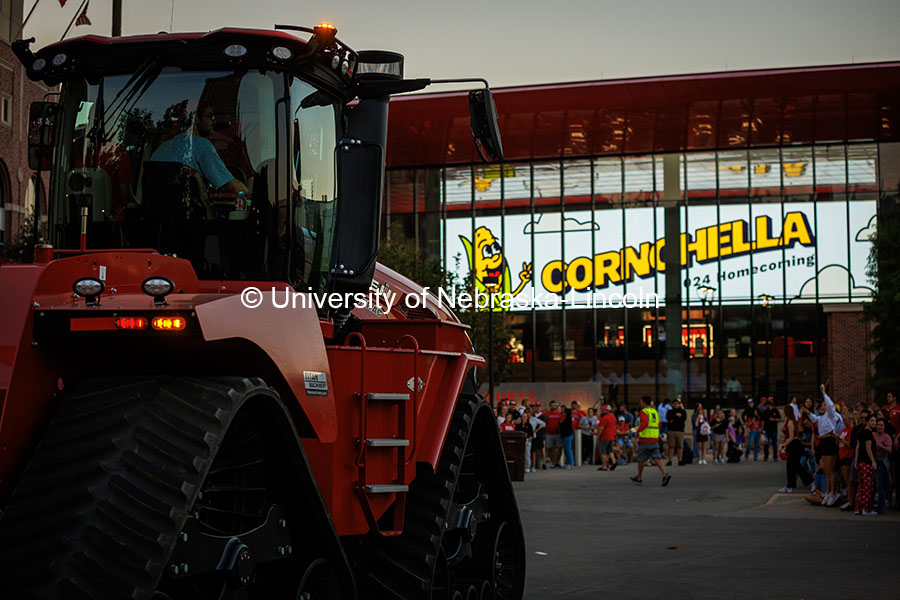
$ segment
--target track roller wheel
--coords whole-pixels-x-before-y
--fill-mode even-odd
[[[465,596],[463,594],[460,590],[455,590],[450,598],[450,600],[465,600]]]
[[[465,596],[465,600],[479,600],[480,593],[478,588],[474,585],[469,585],[466,589]]]
[[[520,576],[520,572],[524,570],[524,566],[519,559],[519,554],[516,548],[516,542],[512,527],[505,521],[500,524],[495,535],[493,549],[494,564],[492,573],[495,595],[498,600],[512,600],[517,597],[515,593],[516,582]]]
[[[340,598],[340,587],[335,570],[329,561],[322,559],[317,559],[307,567],[302,577],[297,593],[296,600],[331,600]]]
[[[480,592],[479,596],[480,600],[494,600],[494,589],[492,584],[489,580],[484,580],[481,584],[480,588]]]

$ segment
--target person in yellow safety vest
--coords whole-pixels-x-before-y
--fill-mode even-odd
[[[638,475],[630,479],[638,484],[642,484],[643,478],[644,463],[648,460],[652,460],[660,470],[663,476],[662,486],[667,486],[672,478],[666,471],[659,448],[659,432],[660,420],[657,411],[653,408],[651,399],[647,396],[642,396],[640,402],[640,424],[635,431],[638,437],[637,452],[636,458],[638,470]]]

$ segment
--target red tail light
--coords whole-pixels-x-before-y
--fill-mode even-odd
[[[116,320],[116,326],[120,329],[132,329],[130,330],[139,329],[146,329],[148,326],[148,320],[144,317],[121,317]]]

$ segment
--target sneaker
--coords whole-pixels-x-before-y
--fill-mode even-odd
[[[667,473],[663,478],[662,480],[662,484],[660,484],[664,487],[668,485],[671,479],[671,475]]]
[[[638,484],[642,484],[642,479],[641,479],[636,476],[632,476],[631,478],[630,476],[630,480]]]
[[[815,493],[816,491],[816,485],[814,484],[813,483],[810,487],[810,491],[811,493]]]
[[[617,466],[617,464],[618,463],[614,462],[609,466],[609,471],[614,471]]]
[[[860,511],[855,511],[854,514],[857,515],[862,515],[862,512]]]
[[[543,464],[542,465],[542,470],[547,470],[547,468],[548,468],[546,463],[545,463]]]
[[[598,467],[597,470],[600,471],[609,471],[613,469],[602,467]]]
[[[863,511],[861,514],[864,516],[873,516],[878,514],[877,512],[873,511]]]
[[[850,511],[852,507],[851,506],[849,502],[845,502],[840,508],[841,511]]]
[[[666,462],[666,466],[672,466],[672,461],[670,460]]]
[[[793,492],[793,488],[787,487],[783,487],[778,490],[778,493],[786,494],[790,494]]]

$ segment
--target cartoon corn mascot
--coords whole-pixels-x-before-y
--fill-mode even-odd
[[[520,281],[515,290],[511,290],[511,279],[509,266],[505,258],[499,241],[488,228],[481,226],[474,231],[474,249],[472,242],[463,236],[459,236],[466,250],[470,270],[474,272],[477,289],[486,293],[490,287],[492,293],[509,294],[513,296],[518,295],[532,278],[532,265],[528,263],[522,263],[522,270],[519,274]]]

